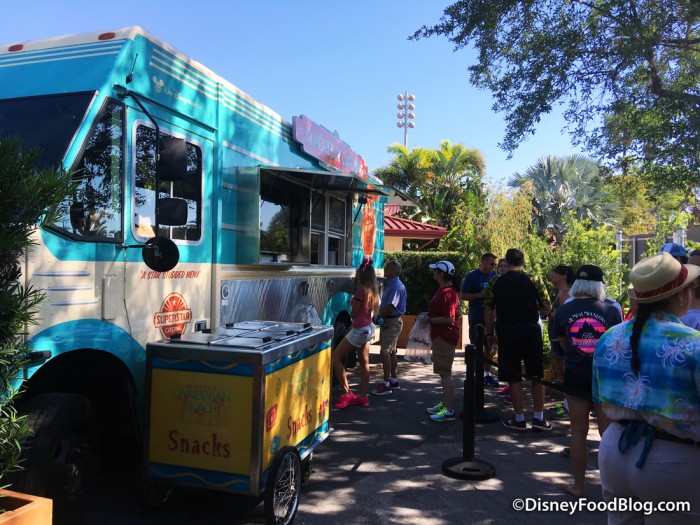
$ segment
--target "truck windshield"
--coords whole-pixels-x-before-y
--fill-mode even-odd
[[[40,148],[41,153],[37,160],[36,168],[57,166],[61,162],[74,135],[83,118],[94,93],[65,94],[16,99],[0,100],[0,139],[15,135],[21,137],[24,148]]]

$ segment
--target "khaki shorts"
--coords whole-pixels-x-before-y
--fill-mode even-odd
[[[380,328],[380,345],[381,353],[387,352],[392,353],[396,353],[397,349],[397,340],[402,330],[403,324],[401,317],[394,318],[385,318],[384,323]]]
[[[452,371],[452,367],[455,355],[455,345],[446,342],[440,337],[438,337],[431,342],[433,366],[434,373],[442,376],[451,375]]]

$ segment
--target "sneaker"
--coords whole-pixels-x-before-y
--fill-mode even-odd
[[[504,427],[520,432],[524,432],[527,431],[527,426],[525,421],[518,422],[513,418],[510,419],[503,422]]]
[[[510,388],[509,385],[506,385],[500,389],[495,395],[497,397],[503,398],[507,398],[510,396],[509,391]]]
[[[377,388],[374,389],[370,392],[374,395],[381,396],[387,395],[392,393],[392,388],[387,386],[383,383],[380,383]]]
[[[542,420],[536,419],[538,418],[533,418],[532,423],[532,429],[535,431],[548,431],[552,429],[552,427],[550,423],[543,418]]]
[[[355,392],[350,391],[346,394],[341,394],[339,397],[338,402],[334,405],[336,409],[343,409],[347,407],[356,396]]]
[[[362,396],[354,395],[354,397],[350,400],[350,404],[357,405],[361,407],[368,407],[369,405],[369,401],[368,396],[360,397]]]
[[[398,380],[394,379],[391,379],[390,382],[390,388],[393,390],[401,390],[400,384]]]
[[[445,409],[443,402],[439,402],[438,404],[433,407],[427,408],[426,411],[428,414],[433,415],[437,414]]]
[[[548,415],[551,419],[562,420],[569,418],[569,414],[565,407],[563,403],[560,403],[553,407],[548,410]]]
[[[490,375],[484,376],[484,384],[485,386],[494,387],[499,387],[500,385],[499,381],[492,375],[488,374]]]
[[[438,422],[455,421],[455,414],[454,410],[452,411],[448,411],[445,409],[437,413],[430,416],[431,420]]]

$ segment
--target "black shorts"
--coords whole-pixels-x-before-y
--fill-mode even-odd
[[[563,386],[566,395],[585,400],[592,401],[592,371],[586,375],[572,371],[565,368]]]
[[[539,324],[500,325],[496,328],[498,343],[498,376],[500,381],[513,383],[522,381],[522,368],[524,363],[525,378],[543,377],[543,347],[542,330]]]

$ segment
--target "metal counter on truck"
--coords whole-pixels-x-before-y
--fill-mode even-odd
[[[175,483],[256,496],[264,493],[266,520],[271,523],[292,523],[297,509],[301,482],[310,472],[311,451],[329,435],[329,405],[331,389],[331,353],[332,327],[268,321],[246,321],[211,330],[183,334],[180,338],[147,344],[147,376],[149,401],[147,471],[149,477]]]

